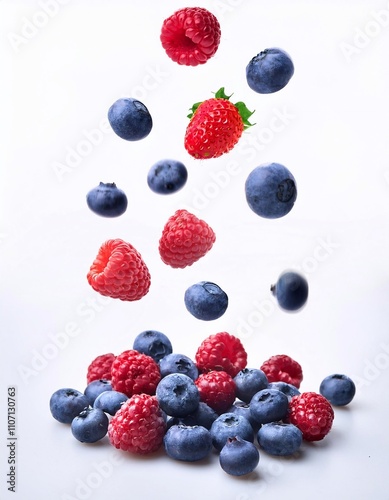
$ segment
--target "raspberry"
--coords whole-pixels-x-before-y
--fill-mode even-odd
[[[179,9],[164,21],[162,27],[160,37],[161,43],[167,54],[174,61],[181,65],[192,66],[203,64],[215,54],[219,45],[221,36],[220,25],[216,17],[210,12],[204,8],[197,7]]]
[[[214,231],[209,227],[207,223],[185,210],[181,209],[176,211],[168,220],[163,230],[159,243],[159,251],[162,261],[166,264],[174,268],[184,268],[191,265],[205,255],[211,249],[216,238]]]
[[[322,439],[328,434],[331,429],[334,417],[334,411],[328,400],[323,396],[314,392],[305,392],[292,398],[289,404],[289,410],[288,421],[300,429],[306,441],[318,441]]]
[[[161,410],[155,396],[144,394],[136,394],[126,401],[111,419],[108,429],[108,436],[112,445],[118,449],[137,454],[147,454],[156,451],[161,447],[166,428],[166,424]]]
[[[227,372],[231,377],[235,377],[239,371],[243,370],[247,364],[247,354],[240,340],[236,337],[226,332],[221,332],[210,336],[204,340],[198,349],[195,358],[196,364],[200,372],[204,372],[214,370],[221,370]]]
[[[92,288],[103,296],[107,296],[125,301],[133,301],[138,300],[148,293],[150,285],[150,276],[149,271],[140,254],[131,244],[119,239],[111,239],[102,244],[96,257],[87,275],[87,279]]]
[[[144,394],[154,395],[158,384],[161,378],[159,367],[157,363],[149,356],[134,350],[127,350],[118,355],[113,362],[111,370],[111,382],[113,390],[123,393],[129,397],[135,394],[146,393]]]
[[[219,414],[226,412],[232,405],[236,396],[236,386],[232,377],[224,371],[210,371],[199,375],[195,382],[200,394],[200,400],[206,404]]]
[[[280,381],[285,382],[299,388],[303,377],[302,369],[299,363],[298,363],[290,357],[286,355],[276,355],[271,357],[263,363],[260,369],[265,372],[269,382],[278,382]]]
[[[93,381],[101,379],[107,380],[111,380],[111,370],[112,364],[115,358],[115,354],[109,353],[97,357],[91,362],[87,369],[87,384],[89,384]]]

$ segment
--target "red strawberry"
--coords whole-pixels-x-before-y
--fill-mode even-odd
[[[111,378],[111,370],[112,364],[116,356],[112,352],[107,354],[101,355],[95,358],[90,364],[87,369],[87,384],[91,383],[92,381],[101,379],[110,380]]]
[[[245,129],[252,125],[248,120],[253,113],[247,109],[246,105],[242,101],[234,104],[229,101],[230,96],[227,96],[224,92],[224,88],[215,93],[215,97],[196,104],[192,107],[192,113],[188,116],[191,120],[187,127],[184,142],[185,148],[192,157],[199,159],[217,158],[223,154],[229,152],[237,143]]]
[[[150,285],[150,276],[149,271],[140,254],[131,244],[119,239],[111,239],[102,244],[96,257],[87,275],[87,280],[94,290],[105,296],[109,296],[113,298],[118,298],[124,301],[133,301],[138,300],[148,293]]]
[[[245,369],[247,362],[247,354],[240,340],[236,337],[226,332],[221,332],[209,336],[202,342],[197,351],[195,356],[196,364],[200,372],[204,372],[214,370],[221,370],[226,372],[234,378],[239,371]]]
[[[161,447],[166,428],[166,423],[156,397],[145,394],[136,394],[126,401],[112,418],[109,424],[108,431],[108,436],[111,443],[115,448],[137,454],[144,455],[156,451]]]
[[[176,211],[174,215],[169,218],[163,230],[159,243],[159,251],[162,261],[166,264],[174,268],[183,268],[191,265],[205,255],[211,249],[216,238],[215,234],[205,221],[199,219],[194,215],[183,209]]]
[[[204,8],[198,7],[184,8],[178,10],[163,22],[160,38],[164,49],[169,57],[175,62],[182,65],[193,66],[203,64],[215,54],[219,45],[221,34],[219,22],[213,14]]]

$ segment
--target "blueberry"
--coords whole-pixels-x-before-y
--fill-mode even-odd
[[[148,172],[147,181],[149,188],[154,192],[158,194],[171,194],[177,192],[186,184],[188,176],[188,172],[184,164],[176,160],[169,159],[165,159],[159,161],[152,166]]]
[[[120,98],[109,108],[108,115],[109,123],[116,134],[123,139],[130,141],[135,141],[140,140],[148,136],[151,131],[153,125],[152,118],[146,106],[141,102],[132,98]]]
[[[169,374],[174,373],[182,373],[187,375],[195,381],[198,377],[198,369],[194,361],[188,357],[184,355],[177,353],[171,353],[164,356],[159,362],[161,377],[164,377]]]
[[[184,417],[194,412],[198,408],[200,397],[198,389],[193,380],[188,376],[184,374],[172,373],[161,379],[156,388],[156,396],[161,409],[167,413],[167,415],[175,417]]]
[[[281,381],[276,381],[278,382],[273,382],[269,383],[267,388],[270,389],[274,389],[278,390],[282,392],[287,396],[289,401],[293,397],[300,394],[300,392],[296,387],[291,384]]]
[[[279,48],[267,48],[259,53],[254,57],[250,61],[246,68],[246,77],[249,87],[256,92],[262,94],[267,94],[277,92],[286,86],[294,73],[294,66],[290,56],[283,50]]]
[[[343,374],[334,374],[328,376],[321,382],[319,391],[321,395],[325,397],[332,405],[337,406],[344,406],[350,403],[354,397],[356,392],[356,387],[353,381],[347,376]]]
[[[251,473],[257,466],[259,462],[259,452],[255,445],[251,442],[244,440],[238,436],[234,437],[228,438],[226,443],[222,449],[219,456],[220,467],[227,473],[234,476],[242,476]]]
[[[214,421],[210,430],[213,445],[219,453],[226,443],[228,438],[232,438],[238,436],[247,441],[253,442],[254,438],[254,432],[252,427],[247,418],[237,414],[229,412],[221,415]]]
[[[71,423],[74,418],[85,408],[89,407],[89,401],[86,395],[79,391],[71,388],[64,388],[56,391],[51,395],[49,406],[53,417],[61,423]]]
[[[242,402],[249,403],[254,395],[261,390],[266,388],[268,385],[268,380],[266,375],[263,371],[259,369],[249,368],[245,368],[239,372],[234,378],[236,386],[236,395]]]
[[[271,286],[271,290],[281,308],[287,311],[296,311],[302,308],[308,300],[308,289],[309,291],[308,283],[305,277],[296,272],[290,271],[286,271],[280,275],[276,283]]]
[[[254,395],[250,403],[250,413],[257,424],[263,424],[276,421],[281,420],[287,415],[289,402],[287,397],[283,392],[273,389],[263,389]]]
[[[90,405],[92,406],[96,398],[103,392],[112,390],[112,385],[110,381],[105,379],[99,379],[91,382],[87,386],[84,391],[85,396],[87,397]]]
[[[121,407],[124,402],[128,399],[127,395],[117,391],[112,390],[108,390],[103,392],[97,396],[93,404],[93,408],[99,409],[113,416]]]
[[[71,424],[71,430],[74,437],[79,441],[86,443],[93,443],[98,441],[104,437],[107,434],[109,422],[108,418],[102,410],[94,408],[87,408],[74,418]]]
[[[228,306],[228,296],[217,284],[206,281],[202,281],[191,286],[185,291],[184,298],[185,305],[187,309],[192,315],[198,319],[206,321],[214,320],[222,316],[225,312]]]
[[[284,456],[291,455],[298,451],[302,443],[302,431],[292,424],[274,422],[263,424],[257,434],[258,445],[269,454],[279,456]]]
[[[233,404],[227,411],[227,413],[235,413],[233,414],[242,416],[247,419],[250,423],[252,427],[254,432],[258,431],[260,424],[257,424],[251,414],[250,409],[250,405],[241,401],[236,400]]]
[[[168,428],[172,425],[183,424],[189,426],[200,426],[204,427],[209,430],[214,422],[219,416],[214,410],[205,403],[200,401],[198,406],[196,410],[192,413],[184,417],[171,417],[168,422]]]
[[[274,162],[262,164],[253,169],[246,179],[245,186],[246,199],[249,206],[254,213],[264,218],[273,219],[280,218],[286,215],[290,212],[294,205],[297,195],[296,181],[290,171],[285,166]]]
[[[86,198],[88,207],[95,213],[103,217],[113,218],[121,215],[127,210],[128,201],[125,193],[117,187],[115,183],[106,183],[100,182],[99,185],[89,191]]]
[[[212,442],[209,430],[201,426],[188,426],[180,424],[178,425],[174,425],[168,429],[164,437],[164,447],[167,454],[170,458],[183,461],[192,462],[204,459],[209,456],[212,450]]]
[[[163,333],[155,330],[148,330],[142,332],[138,334],[134,340],[133,349],[145,354],[153,358],[157,363],[165,356],[172,353],[173,348],[171,342],[167,336]]]

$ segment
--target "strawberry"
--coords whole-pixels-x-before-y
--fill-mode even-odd
[[[205,255],[211,249],[216,238],[215,234],[211,227],[204,221],[198,218],[186,210],[182,209],[176,211],[168,220],[163,230],[159,243],[159,251],[162,261],[166,264],[174,268],[183,268],[191,265]]]
[[[215,97],[198,103],[194,104],[188,117],[190,121],[187,127],[185,135],[184,144],[186,149],[191,156],[197,159],[201,159],[216,158],[228,152],[236,145],[244,130],[253,125],[248,120],[253,113],[246,106],[242,101],[235,104],[229,101],[230,96],[226,96],[223,86],[219,91],[215,93]]]
[[[216,52],[219,45],[221,36],[220,25],[216,17],[205,8],[197,7],[181,8],[175,12],[163,22],[160,37],[161,43],[167,54],[174,61],[181,65],[194,66],[207,62]]]

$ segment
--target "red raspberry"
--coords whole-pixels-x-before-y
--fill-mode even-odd
[[[205,403],[213,409],[219,414],[226,412],[232,405],[235,400],[236,394],[236,386],[232,377],[227,373],[223,371],[211,371],[199,375],[195,382],[200,394],[200,400]]]
[[[288,421],[298,427],[301,431],[305,440],[310,441],[317,441],[322,439],[328,434],[331,429],[334,417],[334,411],[328,400],[320,394],[313,392],[305,392],[292,398],[289,404],[289,410]]]
[[[87,372],[87,384],[88,384],[95,380],[103,379],[107,380],[111,380],[111,370],[112,364],[115,358],[115,354],[109,353],[107,354],[101,355],[97,357],[92,361],[88,367]]]
[[[102,244],[96,257],[87,275],[87,280],[94,290],[105,296],[109,296],[113,298],[118,298],[124,301],[133,301],[138,300],[148,293],[150,285],[150,275],[147,267],[138,251],[130,244],[120,239],[111,239]]]
[[[157,386],[161,378],[159,367],[152,357],[134,350],[127,350],[116,356],[111,369],[111,383],[114,390],[125,394],[129,397],[135,394],[146,393],[144,394],[154,395]]]
[[[183,8],[178,10],[163,22],[160,38],[163,47],[169,57],[180,65],[195,66],[203,64],[215,54],[219,45],[221,36],[220,24],[215,16],[205,8],[197,7]]]
[[[176,211],[174,215],[169,218],[163,230],[159,243],[159,251],[162,261],[166,264],[174,268],[184,268],[191,265],[205,255],[211,249],[216,238],[214,233],[207,223],[199,219],[194,215],[183,209]]]
[[[287,355],[276,355],[271,357],[263,363],[260,369],[266,374],[269,382],[275,382],[282,381],[299,388],[303,377],[302,369],[300,364]]]
[[[221,370],[227,372],[231,377],[235,377],[237,373],[246,367],[247,363],[247,354],[240,340],[236,337],[226,332],[221,332],[211,335],[205,339],[197,350],[195,358],[196,364],[200,372],[204,372],[214,370]]]
[[[166,423],[159,405],[155,396],[144,394],[138,394],[133,396],[125,402],[112,418],[109,424],[108,431],[108,436],[112,445],[119,449],[142,455],[156,451],[161,447],[166,428]]]

